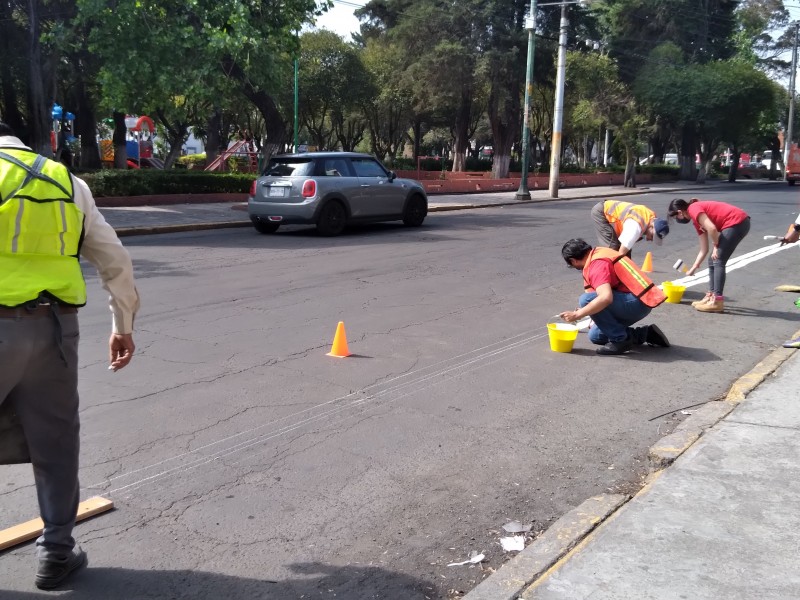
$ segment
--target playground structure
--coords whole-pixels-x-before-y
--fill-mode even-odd
[[[68,153],[69,149],[68,145],[78,139],[73,135],[75,115],[69,111],[65,112],[63,108],[59,105],[54,103],[51,112],[52,125],[51,126],[50,137],[51,147],[56,160],[60,160],[62,153]]]
[[[204,171],[215,171],[224,172],[230,170],[235,170],[240,172],[255,173],[259,172],[259,155],[252,140],[246,137],[229,145],[227,149],[223,151],[209,164],[205,167]],[[231,168],[233,163],[235,167]]]
[[[138,169],[145,165],[157,168],[163,168],[163,163],[158,159],[154,158],[153,153],[154,148],[153,139],[156,131],[154,121],[148,116],[144,115],[139,117],[126,115],[125,119],[126,133],[126,147],[128,168]],[[114,166],[114,149],[113,140],[100,140],[99,144],[102,162],[108,166]]]

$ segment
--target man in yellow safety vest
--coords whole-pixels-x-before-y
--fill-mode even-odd
[[[79,500],[78,308],[86,304],[86,288],[79,261],[81,255],[96,267],[109,295],[113,321],[109,343],[111,371],[119,370],[129,364],[135,348],[132,336],[133,321],[139,305],[130,256],[101,214],[86,183],[70,174],[65,166],[36,154],[19,140],[8,125],[0,122],[0,341],[0,427],[11,426],[12,434],[0,430],[0,440],[11,440],[18,433],[25,442],[11,447],[0,442],[0,463],[31,462],[44,529],[37,541],[38,567],[34,583],[43,590],[57,587],[73,572],[86,565],[89,561],[72,536]]]
[[[646,206],[612,200],[606,200],[596,203],[591,212],[599,245],[617,250],[622,254],[631,256],[631,250],[636,243],[643,238],[660,246],[669,232],[669,225],[666,220],[658,218],[654,212]]]

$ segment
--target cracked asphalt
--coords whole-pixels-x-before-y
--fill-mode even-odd
[[[674,343],[670,350],[643,348],[625,358],[600,358],[581,335],[572,354],[550,353],[544,324],[557,312],[573,307],[582,288],[579,274],[564,268],[559,247],[572,236],[593,237],[589,211],[595,199],[432,213],[420,230],[389,224],[354,228],[338,238],[321,238],[308,228],[290,228],[268,237],[247,228],[125,238],[134,260],[143,307],[136,324],[137,353],[129,368],[114,374],[105,368],[109,316],[97,277],[87,268],[90,302],[81,312],[82,499],[98,494],[113,499],[117,509],[78,525],[75,536],[89,554],[91,567],[56,594],[35,591],[33,545],[25,544],[0,555],[0,598],[60,597],[82,599],[195,598],[381,598],[392,599],[457,598],[507,559],[498,543],[505,521],[531,522],[535,533],[596,492],[635,490],[645,470],[645,451],[680,421],[680,407],[715,398],[798,327],[794,296],[772,291],[797,269],[797,249],[787,250],[728,274],[729,315],[701,315],[685,305],[664,305],[651,315]],[[782,233],[797,214],[796,191],[778,185],[713,193],[714,198],[738,203],[753,216],[753,228],[736,255],[767,245],[762,234]],[[37,516],[30,465],[4,467],[0,511],[3,528]],[[664,247],[636,246],[634,258],[653,250],[656,282],[672,278],[671,264],[697,254],[694,232],[676,224]],[[344,321],[352,357],[338,360],[327,356],[338,321]],[[650,194],[636,199],[663,211],[672,194]],[[482,566],[446,567],[467,559],[472,550],[488,555]],[[702,286],[687,290],[686,303],[703,295]]]

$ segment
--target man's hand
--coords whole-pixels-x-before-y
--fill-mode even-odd
[[[574,322],[580,319],[577,309],[574,311],[566,311],[559,314],[559,317],[568,323]]]
[[[787,233],[781,241],[781,245],[791,243],[797,242],[800,238],[800,232],[794,230],[794,225],[791,225],[788,230]]]
[[[135,349],[132,334],[117,334],[115,333],[111,335],[109,342],[110,358],[110,369],[116,371],[125,367],[130,361],[133,355]]]

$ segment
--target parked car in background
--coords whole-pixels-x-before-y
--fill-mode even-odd
[[[339,235],[348,224],[400,220],[407,226],[417,227],[422,225],[428,210],[428,199],[423,187],[417,181],[399,178],[369,154],[341,152],[313,152],[307,153],[278,155],[271,158],[263,172],[252,184],[248,201],[248,213],[255,229],[261,233],[274,233],[283,224],[306,224],[315,225],[320,234],[327,236]]]

